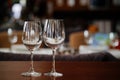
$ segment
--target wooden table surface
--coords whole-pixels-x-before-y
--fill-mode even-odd
[[[0,80],[120,80],[120,62],[72,62],[66,61],[56,62],[56,70],[59,72],[63,73],[63,77],[56,77],[58,78],[45,76],[44,75],[45,72],[49,72],[51,70],[52,64],[51,62],[43,61],[35,61],[34,64],[35,71],[43,73],[42,74],[42,76],[38,77],[26,77],[19,75],[23,72],[29,71],[28,70],[30,66],[30,61],[0,61]]]

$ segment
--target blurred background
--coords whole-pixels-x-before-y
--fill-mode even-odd
[[[17,30],[22,30],[23,26],[25,20],[40,20],[44,21],[44,19],[49,18],[55,18],[64,19],[65,26],[66,36],[65,42],[69,42],[69,38],[71,33],[83,31],[87,29],[88,29],[89,26],[93,25],[97,25],[99,32],[105,33],[116,32],[118,35],[120,32],[120,9],[119,11],[120,4],[120,0],[0,0],[0,32],[5,31],[10,27],[14,27]]]

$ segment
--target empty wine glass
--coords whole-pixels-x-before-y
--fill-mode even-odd
[[[90,34],[87,29],[86,31],[85,29],[84,34],[85,42],[89,45],[93,44],[93,34]]]
[[[23,30],[22,39],[23,43],[30,52],[31,54],[31,66],[28,72],[25,72],[21,74],[24,76],[35,76],[36,77],[41,75],[42,74],[34,71],[33,62],[33,51],[39,48],[42,42],[42,30],[40,21],[25,21]]]
[[[46,19],[44,28],[43,37],[45,44],[51,48],[53,52],[53,60],[52,67],[52,71],[48,73],[45,73],[45,75],[52,76],[58,76],[56,77],[61,76],[64,74],[56,72],[55,65],[55,57],[56,51],[60,45],[64,42],[65,37],[65,33],[64,28],[63,20],[53,19]]]
[[[17,32],[12,28],[8,28],[8,33],[7,31],[8,35],[8,39],[10,43],[10,51],[12,51],[12,45],[16,43],[17,41]]]
[[[112,46],[114,48],[119,45],[119,41],[118,36],[116,33],[110,32],[109,34],[110,46]]]

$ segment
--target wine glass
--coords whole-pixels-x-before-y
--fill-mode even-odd
[[[16,43],[17,41],[17,32],[12,28],[8,28],[8,32],[7,30],[8,35],[8,39],[10,43],[10,51],[14,51],[12,49],[12,45]]]
[[[28,72],[25,72],[20,75],[27,76],[35,76],[36,77],[41,75],[42,74],[34,71],[33,62],[33,51],[39,48],[42,42],[42,30],[40,21],[25,21],[23,30],[22,39],[23,43],[30,52],[31,54],[31,66]]]
[[[50,76],[54,76],[58,77],[64,75],[61,73],[56,72],[55,65],[55,57],[56,51],[60,45],[64,42],[65,36],[64,25],[63,20],[55,19],[46,19],[44,29],[43,35],[43,39],[46,45],[52,49],[53,55],[52,69],[51,72],[46,73],[44,74]]]
[[[112,46],[114,48],[119,45],[119,41],[118,36],[116,33],[110,32],[109,34],[110,46]]]
[[[84,34],[85,42],[89,45],[93,44],[93,34],[90,34],[87,29],[86,31],[85,29]]]

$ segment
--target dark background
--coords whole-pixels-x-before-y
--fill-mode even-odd
[[[57,4],[57,0],[26,0],[26,6],[23,7],[21,18],[19,20],[15,20],[14,22],[15,26],[14,24],[15,29],[20,30],[22,30],[23,26],[23,22],[26,20],[31,20],[31,17],[29,16],[33,15],[33,16],[38,18],[42,20],[42,19],[51,18],[57,18],[64,19],[66,34],[66,41],[70,40],[69,39],[69,34],[71,34],[73,32],[83,31],[83,30],[87,29],[89,25],[93,23],[93,21],[101,20],[102,21],[109,20],[111,22],[111,26],[110,27],[112,32],[117,32],[119,35],[120,31],[120,25],[119,27],[120,15],[119,17],[120,12],[119,8],[120,5],[114,4],[114,0],[88,0],[87,4],[83,6],[79,4],[79,1],[81,0],[75,0],[75,5],[72,7],[71,8],[68,4],[67,6],[67,0],[63,0],[63,4],[62,6],[58,6]],[[11,14],[12,16],[11,8],[13,4],[18,3],[19,3],[19,0],[0,0],[0,31],[5,31],[8,27],[5,26],[7,25],[3,25],[11,21]],[[50,5],[48,8],[49,3],[53,5],[52,6],[51,13],[48,13],[49,9],[50,11]]]

